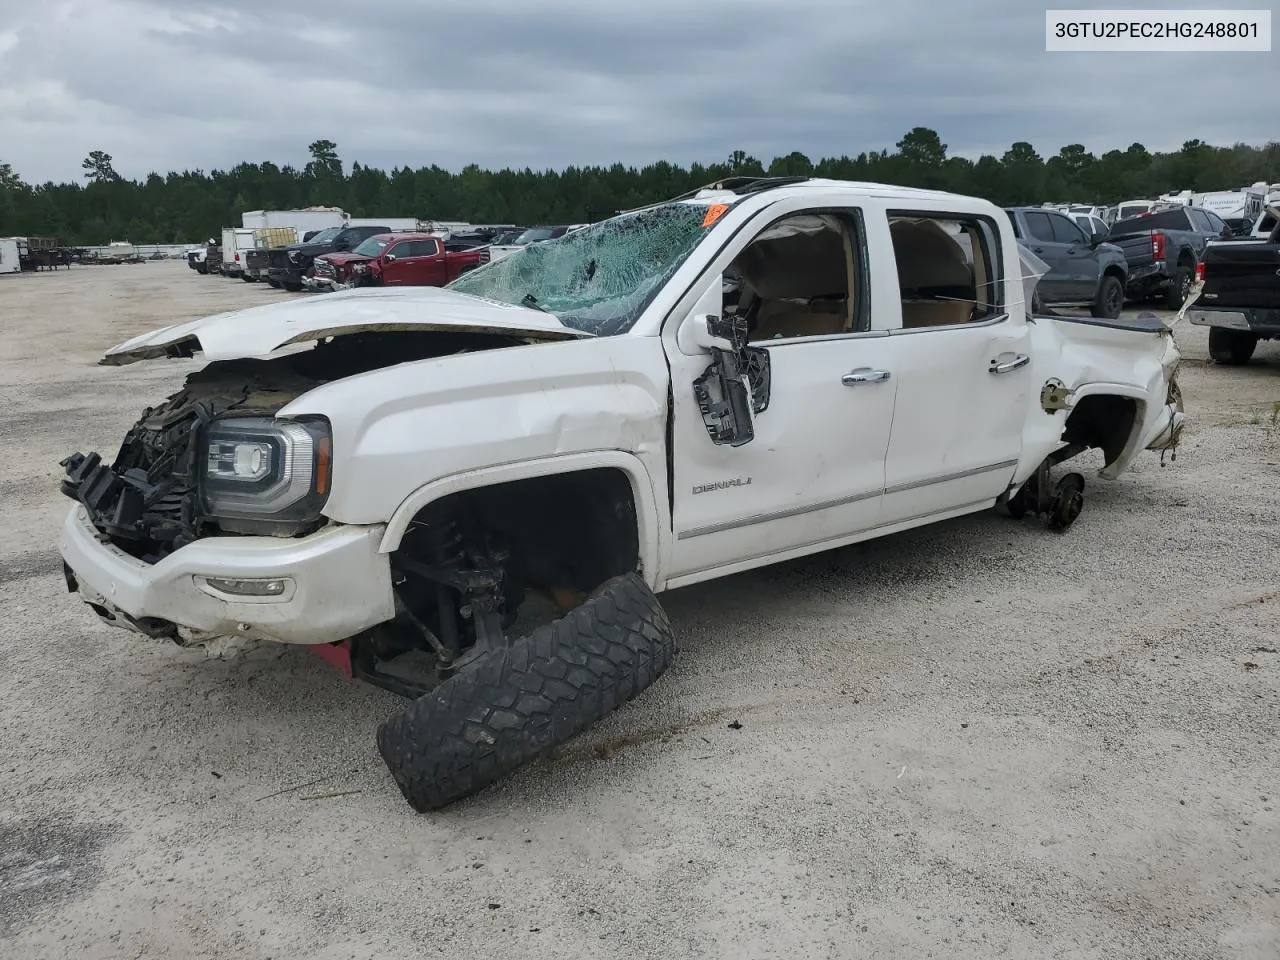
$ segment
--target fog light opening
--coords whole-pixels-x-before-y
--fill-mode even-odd
[[[262,599],[282,599],[292,594],[294,589],[294,582],[292,578],[247,578],[195,577],[197,584],[210,590],[229,596]]]

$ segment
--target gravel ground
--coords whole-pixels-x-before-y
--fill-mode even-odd
[[[184,958],[599,957],[1274,958],[1280,953],[1280,668],[1277,583],[1280,344],[1264,344],[1244,370],[1208,365],[1204,331],[1180,326],[1189,432],[1175,463],[1150,455],[1119,481],[1090,480],[1084,515],[1066,536],[985,514],[667,594],[665,598],[684,650],[672,671],[645,695],[545,761],[438,815],[413,815],[374,750],[373,729],[400,701],[342,677],[304,650],[269,648],[224,661],[105,627],[65,592],[54,542],[67,502],[57,493],[58,460],[75,449],[112,450],[141,407],[170,393],[193,363],[162,361],[115,369],[94,365],[104,348],[156,325],[287,296],[262,286],[194,275],[181,264],[161,263],[0,278],[0,956],[19,958]]]

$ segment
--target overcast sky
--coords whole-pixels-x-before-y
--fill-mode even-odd
[[[94,148],[112,154],[117,171],[130,178],[177,169],[223,169],[245,160],[303,165],[312,139],[334,139],[345,164],[545,167],[578,164],[716,161],[737,147],[764,160],[798,149],[812,158],[888,148],[915,124],[936,128],[952,154],[1002,153],[1013,140],[1030,140],[1043,155],[1076,141],[1097,153],[1139,141],[1154,149],[1175,148],[1190,137],[1220,144],[1280,139],[1280,54],[1073,54],[1044,52],[1044,5],[1017,0],[450,0],[205,0],[0,0],[0,158],[30,182],[81,178],[80,161]],[[1139,7],[1114,0],[1080,7]]]

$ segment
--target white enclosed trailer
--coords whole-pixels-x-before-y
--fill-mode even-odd
[[[20,273],[21,269],[19,250],[19,241],[15,238],[0,238],[0,274]]]
[[[314,207],[310,208],[289,210],[264,210],[250,211],[242,213],[242,228],[259,229],[281,227],[295,228],[300,238],[305,232],[343,226],[347,219],[346,213],[338,207]]]
[[[420,228],[420,222],[417,218],[409,217],[371,217],[367,218],[348,218],[343,225],[352,227],[365,226],[383,226],[394,232],[418,232]]]

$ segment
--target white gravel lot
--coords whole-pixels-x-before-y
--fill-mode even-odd
[[[438,815],[415,815],[403,801],[374,749],[373,730],[401,701],[345,679],[305,650],[269,648],[226,662],[105,627],[64,588],[54,540],[68,503],[58,492],[59,459],[75,450],[113,451],[141,408],[173,391],[194,362],[155,361],[119,369],[94,365],[104,348],[157,325],[288,296],[260,285],[200,276],[173,262],[0,278],[0,958],[31,958],[586,958],[620,957],[1257,958],[1280,957],[1280,577],[1280,407],[1280,344],[1264,344],[1244,370],[1207,364],[1203,330],[1178,327],[1190,428],[1175,463],[1150,454],[1118,482],[1089,479],[1084,515],[1064,536],[992,512],[665,595],[684,650],[671,671],[644,695],[553,757]]]

